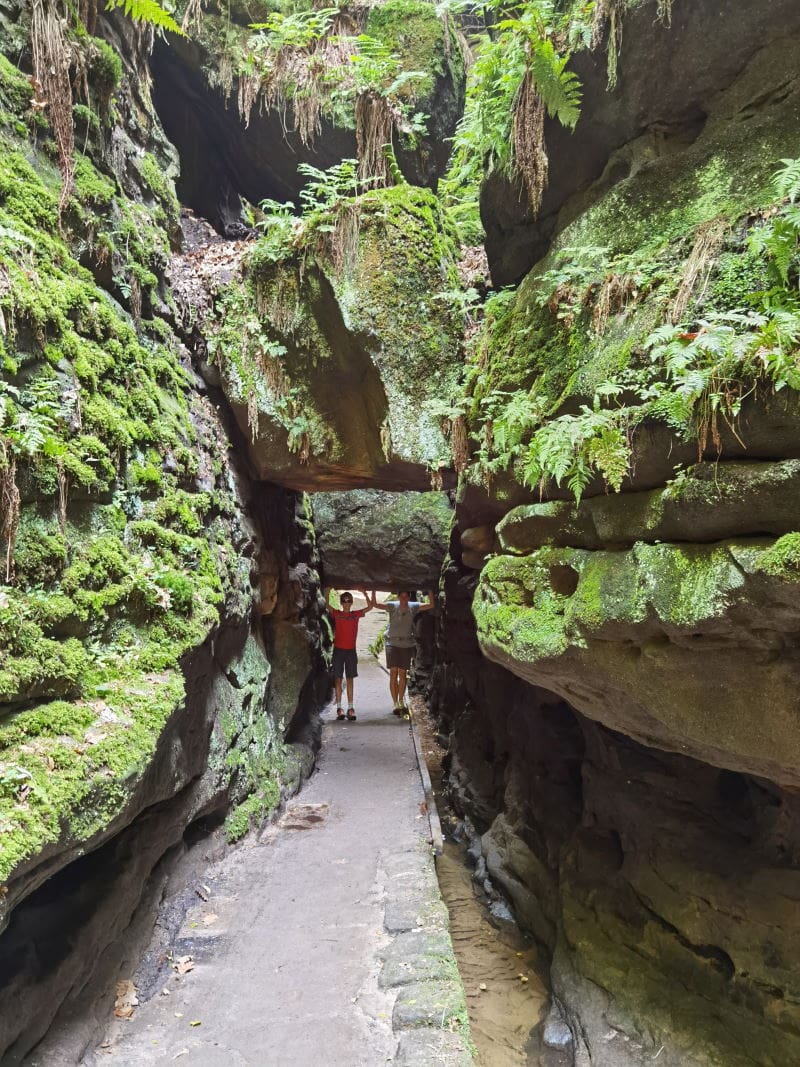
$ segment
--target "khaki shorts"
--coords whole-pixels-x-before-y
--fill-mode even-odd
[[[415,649],[411,647],[401,647],[386,645],[385,647],[387,668],[399,668],[408,671],[410,668]]]

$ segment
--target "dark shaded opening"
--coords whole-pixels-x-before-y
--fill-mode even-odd
[[[579,573],[573,568],[566,565],[555,565],[550,568],[549,577],[551,588],[555,594],[570,597],[576,592],[579,582]]]

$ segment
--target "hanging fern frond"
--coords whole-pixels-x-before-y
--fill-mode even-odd
[[[171,15],[161,7],[157,0],[106,0],[106,9],[110,11],[122,9],[124,14],[133,21],[147,24],[159,29],[163,29],[181,36],[185,36],[184,32]]]
[[[575,127],[579,118],[582,95],[581,84],[576,74],[566,68],[570,56],[558,56],[550,39],[538,40],[532,50],[529,71],[550,117],[556,117],[561,124],[571,129]]]

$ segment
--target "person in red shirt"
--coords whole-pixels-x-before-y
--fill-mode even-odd
[[[334,620],[334,644],[332,662],[337,707],[336,712],[337,721],[346,721],[342,706],[342,680],[345,675],[348,704],[346,719],[353,722],[357,718],[353,704],[354,679],[358,674],[358,660],[356,645],[359,620],[373,607],[369,599],[364,593],[367,605],[364,609],[352,610],[353,598],[351,592],[343,592],[340,597],[341,609],[334,609],[330,603],[331,589],[326,589],[326,608]]]

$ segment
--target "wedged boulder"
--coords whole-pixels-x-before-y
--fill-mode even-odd
[[[343,493],[318,493],[313,496],[313,513],[323,581],[331,587],[360,587],[396,590],[405,588],[426,590],[437,587],[447,549],[452,519],[452,508],[447,494],[409,492],[397,494],[375,490],[356,490]]]
[[[774,463],[731,462],[722,464],[700,463],[665,488],[647,492],[614,494],[589,498],[578,505],[564,500],[518,507],[509,512],[497,527],[498,542],[505,553],[524,555],[546,545],[596,550],[611,545],[631,545],[635,542],[676,541],[707,542],[751,535],[782,535],[800,528],[800,460],[788,460]]]
[[[454,391],[462,369],[461,320],[449,294],[457,287],[456,248],[435,197],[429,191],[404,184],[365,194],[345,207],[345,216],[330,216],[330,230],[307,231],[305,251],[275,251],[269,235],[256,244],[245,263],[244,285],[237,279],[218,300],[218,323],[212,343],[224,390],[245,437],[251,461],[259,477],[287,486],[311,491],[369,486],[388,490],[446,488],[454,484],[451,453],[436,403]]]
[[[800,631],[797,573],[786,558],[798,535],[789,535],[779,541],[739,540],[706,545],[636,544],[628,551],[588,551],[566,548],[544,548],[524,557],[501,556],[489,561],[482,572],[473,607],[481,649],[490,658],[527,681],[561,695],[586,716],[651,746],[687,754],[716,766],[763,776],[786,785],[800,786],[800,726],[796,713],[800,669],[797,642]]]

